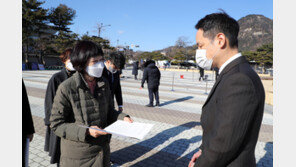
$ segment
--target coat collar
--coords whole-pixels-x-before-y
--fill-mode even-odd
[[[74,75],[73,73],[73,76],[76,83],[77,88],[88,89],[89,89],[88,85],[84,78],[83,79],[83,74],[78,72],[77,70]],[[103,81],[103,77],[99,77],[101,78],[95,78],[97,83],[98,88],[100,88],[104,86],[105,84],[104,79]]]
[[[227,71],[228,73],[231,69],[240,64],[248,62],[244,56],[242,56],[238,57],[238,58],[234,60],[226,66],[218,77],[218,78],[211,90],[211,91],[206,100],[203,106],[204,107],[207,103],[211,97],[215,90],[218,84],[219,84],[223,77],[223,75],[227,74]]]
[[[62,70],[61,71],[61,72],[63,76],[63,78],[67,79],[68,77],[69,79],[69,75],[68,72],[64,66]]]
[[[226,66],[223,70],[220,75],[221,77],[229,71],[234,67],[238,65],[243,63],[247,63],[248,62],[244,56],[242,56],[238,57],[238,58],[234,60]]]

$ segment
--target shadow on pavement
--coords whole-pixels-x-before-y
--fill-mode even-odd
[[[190,144],[192,144],[198,142],[202,140],[202,136],[196,136],[189,139],[180,139],[175,141],[155,154],[131,166],[134,167],[140,166],[142,167],[155,166],[155,161],[158,161],[157,164],[158,167],[179,166],[188,166],[188,165],[193,154],[197,152],[199,150],[195,150],[186,155],[182,157],[179,157],[189,148]]]
[[[263,157],[258,161],[257,165],[258,167],[262,166],[267,167],[273,167],[273,142],[267,142],[264,149],[266,152],[264,156],[265,157]]]
[[[173,100],[165,102],[160,104],[160,106],[163,106],[168,105],[174,103],[181,102],[192,99],[193,98],[195,97],[192,96],[189,96],[185,97]]]
[[[198,122],[193,122],[193,121],[165,130],[151,138],[130,146],[116,151],[111,153],[111,160],[120,165],[133,161],[140,157],[167,141],[171,138],[178,135],[189,128],[192,128],[196,126],[199,126],[201,124]],[[181,152],[185,152],[189,146],[190,143],[194,143],[199,141],[200,139],[201,141],[201,136],[196,136],[198,137],[194,137],[191,139],[180,139],[176,141],[175,141],[168,146],[163,149],[164,150],[169,150],[174,152],[178,150],[182,154]],[[157,162],[157,166],[167,166],[167,161],[161,160],[164,158],[163,156],[169,157],[167,156],[170,154],[162,152],[157,152],[155,156],[151,155],[155,158],[154,160],[149,157],[147,160],[141,160],[145,162],[143,164],[141,161],[141,165],[134,165],[139,166],[151,166],[151,163],[155,164]],[[173,154],[172,153],[172,157],[168,158],[173,160],[171,161],[173,162],[177,161],[178,157],[178,156]],[[161,159],[154,157],[157,156],[161,156],[163,158],[159,158]],[[146,165],[142,165],[146,163],[148,164]],[[178,144],[183,143],[180,145]],[[146,162],[149,161],[149,163]]]

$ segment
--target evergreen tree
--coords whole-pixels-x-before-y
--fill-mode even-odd
[[[49,11],[49,21],[54,24],[56,30],[57,30],[60,32],[71,32],[69,27],[68,26],[73,24],[72,22],[76,15],[76,11],[63,4],[60,4],[59,6],[55,8],[51,8]]]
[[[114,48],[110,46],[110,41],[97,36],[90,36],[88,33],[87,31],[87,33],[83,35],[80,39],[83,40],[87,40],[92,41],[97,44],[101,46],[103,46],[101,47],[105,49],[109,49],[113,50]]]
[[[45,2],[41,2],[37,0],[22,0],[22,38],[23,50],[25,53],[25,59],[27,62],[28,51],[29,53],[29,48],[31,48],[30,51],[32,52],[36,52],[36,48],[31,47],[29,47],[34,45],[34,38],[37,38],[48,33],[45,31],[50,27],[47,25],[48,21],[47,10],[42,8],[41,5]]]

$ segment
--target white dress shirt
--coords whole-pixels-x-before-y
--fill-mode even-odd
[[[221,73],[226,66],[233,61],[243,55],[240,54],[242,53],[237,53],[237,54],[228,59],[219,69],[219,74],[221,74]]]

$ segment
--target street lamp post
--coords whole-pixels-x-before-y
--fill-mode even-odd
[[[101,32],[102,28],[107,27],[112,25],[108,24],[110,25],[103,25],[103,23],[99,24],[98,25],[98,37],[100,37]]]

